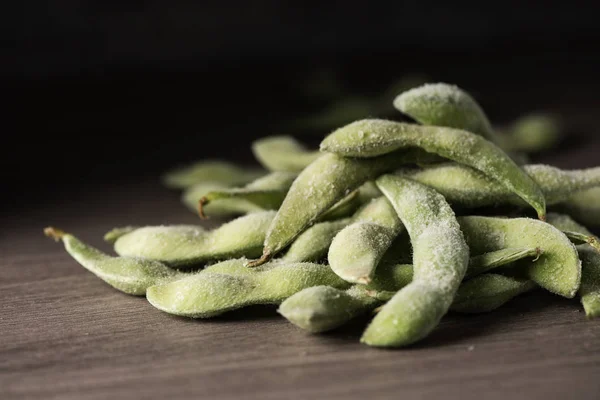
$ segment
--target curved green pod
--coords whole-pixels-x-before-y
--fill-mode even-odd
[[[255,269],[246,269],[246,273],[233,275],[225,273],[217,273],[209,269],[166,284],[149,287],[147,294],[147,300],[155,307],[165,312],[176,315],[195,318],[209,318],[236,309],[255,304],[277,304],[293,294],[308,287],[323,285],[341,288],[346,288],[348,284],[336,276],[328,266],[314,263],[291,263],[273,262]]]
[[[333,271],[344,280],[353,283],[369,283],[372,279],[377,266],[395,238],[402,232],[403,226],[394,209],[387,199],[383,196],[372,201],[368,204],[354,216],[354,222],[343,229],[337,234],[331,243],[328,254],[328,261]]]
[[[574,297],[579,288],[581,276],[581,264],[575,247],[563,232],[545,222],[528,218],[507,218],[472,216],[458,217],[462,231],[473,255],[509,248],[525,247],[543,249],[534,262],[525,261],[519,268],[523,268],[525,276],[544,288],[556,294],[569,298]]]
[[[267,230],[275,214],[275,211],[264,211],[237,218],[211,231],[205,231],[202,227],[186,225],[164,226],[156,226],[139,228],[118,238],[114,244],[115,251],[121,256],[138,257],[160,261],[174,267],[183,267],[215,260],[239,257],[255,257],[260,254]]]
[[[162,181],[165,186],[172,188],[183,189],[202,182],[217,182],[226,185],[242,185],[257,179],[266,173],[262,170],[238,166],[229,162],[218,160],[207,160],[194,163],[190,165],[174,169],[165,173],[162,177]]]
[[[481,207],[510,204],[519,206],[523,206],[527,204],[511,190],[479,171],[470,167],[454,163],[447,163],[438,165],[429,166],[419,170],[409,170],[399,171],[400,175],[405,176],[431,187],[442,194],[450,203],[465,207]],[[541,165],[526,165],[522,167],[527,174],[539,187],[543,193],[547,205],[554,205],[565,201],[576,192],[600,185],[600,167],[577,170],[562,170],[551,166]]]
[[[320,222],[313,225],[297,237],[292,243],[281,259],[287,262],[315,262],[323,260],[326,257],[332,241],[339,231],[346,227],[352,220],[347,218],[345,219],[328,222]]]
[[[218,217],[228,217],[234,215],[242,215],[254,212],[264,211],[261,207],[253,203],[242,198],[232,198],[230,199],[221,199],[220,201],[204,205],[203,210],[206,215]],[[231,186],[215,182],[202,182],[189,187],[184,190],[181,196],[181,200],[185,206],[193,212],[198,214],[199,200],[206,194],[213,191],[218,191],[231,189]]]
[[[596,227],[600,226],[600,186],[598,186],[575,193],[560,205],[560,208],[577,220]]]
[[[466,131],[444,127],[424,126],[375,119],[358,121],[337,130],[324,139],[321,145],[321,150],[330,152],[349,157],[372,157],[388,153],[400,149],[410,147],[417,147],[422,149],[476,169],[494,179],[528,203],[536,210],[540,219],[545,219],[545,198],[539,186],[499,148],[482,137]]]
[[[409,116],[424,125],[444,126],[468,131],[480,135],[493,142],[497,140],[489,120],[480,106],[468,93],[456,86],[443,83],[436,83],[432,84],[426,84],[402,93],[395,98],[394,105],[399,111]]]
[[[332,206],[364,183],[375,178],[384,172],[394,170],[403,165],[431,159],[429,155],[417,149],[404,151],[370,159],[356,159],[341,157],[334,154],[324,154],[303,170],[295,180],[269,228],[264,244],[263,255],[259,260],[249,263],[249,266],[256,266],[266,262],[282,250]]]
[[[66,250],[78,263],[114,288],[128,294],[137,295],[144,295],[148,287],[158,284],[167,282],[181,278],[186,275],[178,271],[172,269],[157,261],[134,258],[110,256],[83,242],[74,236],[49,226],[43,231],[47,236],[63,242]]]
[[[272,136],[255,140],[252,145],[252,152],[260,163],[269,171],[280,171],[298,173],[320,156],[320,152],[307,150],[304,146],[291,136]]]
[[[467,269],[469,258],[469,250],[453,211],[442,196],[434,190],[414,181],[396,176],[384,175],[376,180],[376,184],[393,206],[409,234],[413,249],[414,276],[412,282],[397,292],[383,307],[364,332],[360,341],[373,346],[395,347],[411,344],[427,336],[437,325],[450,306]]]
[[[336,328],[356,317],[371,311],[391,298],[396,292],[410,283],[413,277],[413,265],[382,265],[377,271],[373,280],[369,285],[355,285],[345,291],[327,286],[318,286],[305,289],[291,296],[280,305],[278,312],[291,322],[301,328],[314,333],[328,331]],[[504,277],[496,279],[488,277],[497,274],[484,274],[467,282],[463,282],[457,292],[450,310],[469,312],[486,312],[498,307],[517,295],[536,286],[531,281],[510,277]],[[519,249],[505,249],[470,258],[468,271],[487,270],[511,263],[520,259],[531,256],[531,252],[527,253]]]
[[[217,202],[227,201],[231,202],[235,200],[241,201],[243,205],[250,204],[262,210],[272,210],[276,209],[280,206],[295,178],[296,174],[288,172],[273,172],[250,183],[242,188],[232,188],[210,191],[201,196],[198,202],[198,211],[201,217],[205,217],[209,210],[205,208]],[[245,208],[241,205],[240,209]]]

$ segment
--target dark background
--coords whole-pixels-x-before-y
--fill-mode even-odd
[[[259,136],[288,133],[303,137],[306,142],[316,144],[327,131],[289,126],[288,122],[323,110],[333,99],[306,93],[307,82],[316,82],[320,72],[345,88],[339,95],[381,93],[393,81],[407,74],[421,74],[434,80],[455,83],[474,94],[494,123],[501,124],[532,110],[550,110],[566,118],[569,138],[561,149],[584,145],[598,134],[595,120],[600,102],[598,6],[592,3],[503,1],[463,5],[446,1],[320,2],[315,5],[280,1],[243,2],[209,1],[70,1],[52,2],[20,2],[2,14],[3,47],[0,77],[6,101],[3,132],[2,171],[4,212],[16,212],[37,202],[51,202],[97,185],[154,179],[168,167],[202,158],[223,158],[252,163],[249,143]],[[571,159],[568,166],[580,166]]]

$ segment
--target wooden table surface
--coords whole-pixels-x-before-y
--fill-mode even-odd
[[[600,320],[587,321],[578,301],[565,299],[539,291],[521,296],[495,312],[476,316],[448,315],[430,337],[415,346],[400,350],[373,349],[357,343],[366,320],[355,321],[350,327],[324,335],[309,335],[280,318],[273,307],[259,307],[234,313],[205,322],[170,316],[151,307],[144,298],[122,295],[82,268],[66,254],[62,246],[42,236],[43,226],[58,226],[107,251],[109,247],[101,241],[102,234],[112,227],[127,224],[196,223],[196,216],[181,206],[176,193],[165,190],[155,181],[131,184],[98,185],[61,199],[59,192],[51,202],[42,202],[34,209],[5,216],[0,233],[0,398],[5,400],[23,398],[64,399],[102,399],[113,398],[158,399],[209,398],[280,399],[284,398],[371,399],[400,398],[489,399],[541,398],[600,399]],[[562,167],[582,167],[600,164],[600,141],[568,148],[550,160]]]

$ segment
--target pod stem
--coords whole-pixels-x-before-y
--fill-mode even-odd
[[[245,264],[246,267],[251,268],[257,267],[264,264],[269,261],[272,257],[272,255],[268,252],[264,253],[263,254],[259,259],[251,261]]]
[[[208,216],[205,215],[203,207],[209,202],[208,198],[204,196],[204,197],[201,198],[198,203],[198,213],[201,219],[208,219]]]
[[[61,240],[66,233],[63,231],[59,229],[52,227],[48,227],[44,228],[44,234],[48,237],[53,239],[58,242],[60,240]]]

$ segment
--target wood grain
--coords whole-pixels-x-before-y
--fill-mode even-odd
[[[418,345],[402,350],[380,350],[357,343],[366,320],[358,320],[346,329],[323,335],[308,335],[278,317],[273,307],[259,307],[233,313],[210,321],[197,321],[170,316],[152,308],[144,299],[120,294],[83,269],[64,252],[63,247],[43,237],[42,227],[52,224],[74,233],[105,250],[110,248],[100,240],[103,233],[114,226],[130,224],[196,223],[196,217],[181,206],[175,193],[164,190],[155,181],[116,187],[98,186],[69,200],[57,200],[30,211],[6,217],[0,238],[0,399],[29,398],[58,399],[102,399],[113,398],[176,399],[193,398],[228,399],[271,399],[294,398],[353,399],[424,398],[465,399],[600,398],[600,321],[587,321],[577,300],[567,300],[539,291],[520,297],[496,312],[475,316],[448,315],[432,336]],[[568,149],[558,161],[560,167],[582,167],[598,164],[599,142],[591,146]]]

